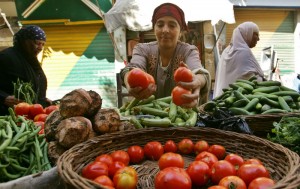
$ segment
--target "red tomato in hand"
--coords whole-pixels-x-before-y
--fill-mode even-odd
[[[136,164],[141,162],[144,158],[144,150],[141,146],[135,145],[131,146],[127,149],[128,156],[129,154],[130,161],[131,163]]]
[[[40,104],[34,104],[30,106],[29,115],[29,116],[32,120],[36,115],[40,114],[44,114],[45,113],[44,110],[43,106]]]
[[[211,171],[209,167],[205,162],[199,161],[194,161],[190,163],[190,164],[186,170],[192,181],[193,185],[199,186],[203,186],[207,184],[210,178],[210,175]]]
[[[191,102],[191,100],[187,99],[186,100],[183,96],[184,94],[188,94],[189,95],[193,93],[190,90],[183,88],[179,86],[175,86],[172,91],[171,97],[172,95],[172,101],[178,106],[182,106],[180,105],[186,104]]]
[[[48,114],[42,113],[43,114],[39,114],[34,117],[33,121],[35,122],[42,121],[40,122],[45,122],[48,116]]]
[[[107,154],[102,154],[98,156],[97,156],[95,160],[96,161],[102,162],[107,164],[108,168],[111,164],[112,166],[113,161],[113,157],[112,159],[111,155]]]
[[[218,159],[219,160],[225,159],[224,158],[226,154],[226,150],[224,146],[215,144],[213,145],[211,145],[207,151],[215,155],[216,155],[216,156]]]
[[[99,176],[104,175],[108,175],[108,167],[105,163],[96,161],[90,163],[83,168],[82,171],[82,176],[88,179],[89,179],[93,180]]]
[[[175,70],[174,75],[174,79],[176,83],[181,81],[184,82],[192,82],[193,80],[193,74],[191,70],[186,67],[182,66],[181,66]]]
[[[123,162],[115,161],[108,167],[108,175],[110,178],[114,178],[113,177],[117,170],[126,166]]]
[[[168,140],[168,142],[167,140],[164,146],[164,152],[171,152],[176,153],[177,151],[177,147],[176,143],[172,140]]]
[[[116,189],[136,189],[138,181],[138,175],[135,169],[131,167],[127,166],[120,169],[114,174],[113,181],[114,185]]]
[[[242,179],[237,176],[227,176],[223,178],[222,178],[219,183],[220,186],[223,186],[227,188],[242,189],[247,189],[247,187],[245,183]]]
[[[275,181],[269,178],[263,177],[259,177],[251,181],[248,187],[248,189],[268,189],[275,185]]]
[[[146,89],[150,83],[154,81],[154,79],[152,80],[148,74],[141,69],[139,68],[133,68],[133,69],[129,71],[128,75],[127,80],[128,83],[131,88],[140,87],[144,89]]]
[[[56,105],[51,105],[49,106],[44,109],[45,113],[49,115],[51,112],[58,109],[58,106]]]
[[[238,170],[240,166],[244,163],[244,159],[240,156],[236,154],[230,153],[232,154],[228,154],[225,158],[225,160],[233,164],[236,170]]]
[[[213,164],[211,168],[211,179],[214,184],[218,184],[221,179],[227,176],[232,176],[236,175],[236,171],[234,167],[230,162],[223,160],[219,160],[219,161]]]
[[[117,151],[113,151],[110,155],[112,157],[113,161],[118,161],[122,162],[127,166],[129,164],[130,158],[127,152],[123,150],[115,150]]]
[[[257,164],[244,164],[238,169],[237,173],[237,177],[238,176],[245,181],[246,185],[249,185],[251,181],[255,179],[255,178],[262,177],[270,178],[269,172],[268,171],[263,165]]]
[[[203,151],[207,151],[209,149],[209,145],[207,141],[203,140],[200,140],[196,142],[194,146],[194,151],[196,155]]]
[[[179,154],[171,152],[166,152],[168,153],[165,153],[159,158],[158,163],[160,170],[163,170],[164,168],[171,167],[175,167],[184,168],[184,161],[183,157]]]
[[[218,158],[213,154],[209,152],[205,151],[201,152],[196,156],[195,161],[202,161],[208,164],[209,167],[211,168],[214,163],[218,161]]]
[[[110,187],[114,187],[113,181],[106,175],[102,175],[94,179],[94,183],[95,182],[101,185]]]
[[[192,187],[192,182],[189,176],[186,171],[182,168],[174,167],[168,167],[158,172],[156,176],[154,181],[155,183],[155,189],[172,189],[176,188],[185,189],[191,189]]]
[[[157,161],[162,156],[164,152],[164,149],[161,143],[157,141],[151,141],[153,142],[148,142],[144,147],[144,153],[146,158],[148,159]]]
[[[25,102],[22,102],[18,104],[14,107],[14,111],[16,115],[21,115],[19,116],[27,115],[28,117],[30,109],[31,105]]]
[[[194,150],[194,144],[192,140],[190,139],[185,138],[187,139],[182,139],[178,144],[178,151],[183,154],[191,154]]]

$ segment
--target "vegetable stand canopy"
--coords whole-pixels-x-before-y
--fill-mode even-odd
[[[175,0],[170,1],[162,0],[153,0],[149,1],[141,0],[117,0],[111,9],[106,13],[104,15],[105,24],[107,29],[110,33],[116,29],[120,27],[125,27],[130,30],[135,31],[147,31],[152,29],[152,25],[151,20],[154,9],[159,5],[163,3],[170,2],[175,4],[182,8],[185,14],[186,21],[191,22],[204,21],[211,20],[212,25],[214,25],[220,20],[230,24],[235,23],[233,4],[226,0],[202,0],[198,1],[188,0],[189,1]]]

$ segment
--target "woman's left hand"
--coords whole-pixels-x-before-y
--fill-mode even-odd
[[[193,75],[193,81],[191,82],[178,82],[177,85],[190,90],[192,91],[192,94],[186,94],[181,97],[186,99],[191,102],[189,103],[183,104],[182,107],[188,108],[192,108],[197,106],[199,101],[199,96],[201,88],[205,85],[205,81],[206,81],[203,75],[201,74],[195,74],[197,75]]]

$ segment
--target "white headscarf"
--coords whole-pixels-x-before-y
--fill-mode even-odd
[[[223,93],[222,89],[229,87],[229,84],[233,83],[238,79],[248,79],[254,75],[259,76],[263,79],[263,72],[260,66],[254,56],[249,46],[252,40],[253,32],[259,32],[259,28],[255,23],[251,22],[244,22],[234,29],[232,38],[229,46],[225,48],[223,52],[217,68],[216,75],[214,90],[213,98],[217,97]]]

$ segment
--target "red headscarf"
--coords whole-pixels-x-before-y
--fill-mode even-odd
[[[164,16],[170,16],[176,19],[179,24],[183,30],[187,30],[187,26],[185,20],[185,18],[183,10],[176,5],[171,3],[163,3],[154,10],[152,18],[152,22],[153,26],[155,25],[156,21],[160,18]]]

